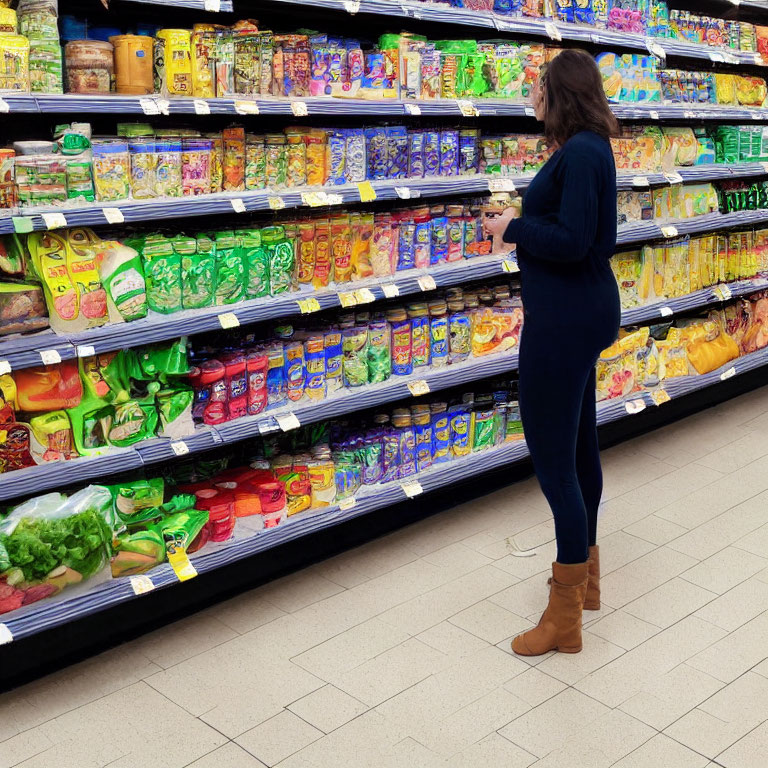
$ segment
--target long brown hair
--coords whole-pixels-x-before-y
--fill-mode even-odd
[[[610,108],[603,87],[602,78],[595,61],[588,52],[578,49],[564,49],[542,71],[540,83],[546,103],[545,134],[550,145],[563,145],[572,135],[585,130],[593,131],[606,139],[619,133],[618,123]]]

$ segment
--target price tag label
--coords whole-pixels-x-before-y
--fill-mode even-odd
[[[683,184],[683,179],[682,175],[676,172],[668,173],[664,174],[667,181],[671,184]]]
[[[11,631],[5,623],[0,623],[0,645],[10,644],[14,639]]]
[[[504,272],[509,273],[515,273],[519,272],[519,268],[517,262],[511,259],[504,259],[502,262],[502,268]]]
[[[246,211],[245,204],[244,200],[237,198],[231,200],[231,204],[234,212],[239,213],[245,213]]]
[[[761,53],[754,53],[753,58],[754,64],[759,66],[763,66],[765,65],[765,61]]]
[[[308,108],[306,103],[302,101],[291,101],[291,109],[294,115],[298,117],[304,117],[308,115]]]
[[[176,456],[182,456],[188,454],[190,451],[189,446],[182,440],[178,440],[170,443],[170,447]]]
[[[370,181],[366,181],[357,184],[359,194],[361,202],[371,202],[377,200],[377,194]]]
[[[731,378],[736,375],[737,372],[735,367],[732,366],[721,374],[720,377],[721,380],[724,381]]]
[[[142,595],[155,589],[155,586],[150,577],[145,575],[130,576],[130,583],[135,595]]]
[[[696,117],[696,113],[691,110],[684,110],[683,113],[683,117],[687,119],[695,119]]]
[[[355,292],[349,291],[351,292],[338,292],[338,298],[340,303],[343,308],[346,308],[357,305],[358,301]]]
[[[76,347],[76,353],[78,358],[85,358],[95,356],[95,347],[92,345],[81,345]]]
[[[220,0],[205,0],[204,6],[206,11],[213,12],[220,12],[221,9]]]
[[[762,162],[761,165],[766,173],[768,173],[768,162]]]
[[[505,178],[493,178],[488,180],[488,185],[489,191],[493,193],[500,192],[515,192],[516,188],[513,179],[507,177]]]
[[[0,360],[0,375],[10,374],[12,371],[12,367],[10,363],[6,360]]]
[[[167,556],[169,563],[173,569],[179,581],[185,581],[195,577],[198,573],[190,561],[186,551],[182,548],[178,548],[173,552],[169,552]]]
[[[293,413],[287,413],[285,414],[279,414],[275,417],[282,431],[286,432],[300,427],[300,422],[297,416]]]
[[[658,120],[660,119],[658,111],[654,110],[649,110],[649,115],[650,119],[654,120]]]
[[[407,385],[411,395],[415,396],[419,396],[427,394],[430,392],[429,383],[425,380],[417,380],[413,381],[409,381]]]
[[[234,107],[237,114],[244,115],[252,114],[257,115],[259,114],[259,106],[255,101],[239,100],[235,100]]]
[[[9,105],[4,99],[0,98],[0,113],[7,113],[11,110],[10,109]]]
[[[276,431],[269,421],[263,420],[265,421],[259,421],[257,425],[260,434],[266,434]]]
[[[210,115],[210,106],[208,102],[204,100],[198,99],[194,99],[193,104],[195,113],[199,115]]]
[[[461,114],[465,117],[474,117],[479,115],[479,111],[471,101],[467,100],[460,99],[455,101]]]
[[[339,499],[338,506],[340,510],[345,511],[354,508],[356,505],[356,499],[353,497],[348,497],[340,500]]]
[[[648,52],[652,55],[662,60],[666,60],[666,52],[664,48],[655,40],[651,39],[647,39],[646,44]]]
[[[40,350],[39,353],[43,364],[48,365],[52,365],[61,363],[61,358],[60,354],[57,350],[53,349],[48,349],[46,350]]]
[[[404,105],[406,113],[415,116],[421,116],[421,110],[419,105],[414,103],[406,102]]]
[[[628,414],[632,415],[637,414],[645,410],[646,406],[645,400],[637,399],[625,402],[625,409]]]
[[[339,205],[343,204],[344,200],[342,194],[328,193],[319,193],[324,196],[325,204],[328,205]]]
[[[660,388],[655,390],[651,392],[651,398],[655,404],[655,405],[659,406],[671,400],[669,393],[665,390]]]
[[[318,300],[314,297],[310,297],[310,298],[298,300],[297,302],[299,306],[300,310],[302,314],[306,314],[315,312],[320,311],[321,307]]]
[[[708,54],[711,61],[717,63],[723,63],[726,61],[725,56],[721,52],[713,50],[709,50]]]
[[[344,0],[344,7],[347,12],[353,15],[357,13],[360,10],[361,2],[360,0]]]
[[[49,213],[41,215],[45,224],[46,229],[50,230],[60,228],[67,227],[68,225],[65,215],[61,213]]]
[[[101,209],[104,215],[106,220],[109,224],[120,224],[124,223],[124,214],[119,208],[111,207]]]
[[[233,312],[221,313],[223,314],[218,315],[218,320],[220,325],[222,329],[229,329],[241,326],[240,325],[240,322],[237,316]]]
[[[650,185],[648,178],[644,176],[634,176],[632,179],[632,187],[649,187]]]
[[[672,316],[674,314],[672,308],[671,308],[667,306],[662,306],[659,310],[661,316],[664,317]]]
[[[533,107],[527,106],[524,108],[524,112],[527,117],[531,117],[535,118],[535,110]]]
[[[720,295],[723,301],[729,301],[732,297],[732,291],[728,285],[723,285],[719,287]]]
[[[678,236],[678,231],[675,226],[671,225],[661,227],[661,232],[665,238],[673,238]]]
[[[421,196],[420,190],[407,187],[398,186],[394,188],[397,195],[400,199],[406,199],[417,198]]]
[[[431,291],[436,289],[436,283],[434,279],[431,275],[424,275],[418,279],[418,284],[422,291]]]
[[[381,286],[383,292],[385,297],[390,298],[396,297],[400,295],[399,288],[396,284],[390,283],[392,284],[385,284]]]
[[[302,203],[310,207],[319,207],[326,204],[326,197],[324,192],[306,192],[301,194]]]
[[[159,106],[156,100],[151,98],[140,98],[139,103],[142,110],[145,115],[159,115],[160,111]]]
[[[423,488],[418,480],[410,480],[400,484],[403,491],[408,498],[412,498],[423,493]]]
[[[601,44],[601,39],[599,35],[600,34],[592,33],[591,32],[590,37],[592,43],[597,44]]]
[[[551,21],[547,21],[544,26],[547,34],[552,40],[561,41],[562,39],[562,35],[555,23]]]
[[[374,294],[370,289],[366,288],[357,289],[354,293],[358,304],[363,304],[375,302],[376,298]]]
[[[21,216],[13,216],[12,220],[15,232],[20,234],[29,233],[34,230],[34,223],[32,218]]]
[[[284,199],[278,196],[271,196],[268,198],[268,202],[270,209],[275,210],[280,210],[285,208],[286,204]]]
[[[170,115],[170,101],[166,99],[162,99],[158,98],[156,101],[160,114],[166,115]]]

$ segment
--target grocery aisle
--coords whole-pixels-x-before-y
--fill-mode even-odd
[[[542,497],[533,480],[513,485],[272,583],[0,697],[0,766],[31,768],[253,768],[264,765],[284,768],[432,766],[525,768],[606,767],[759,768],[768,748],[768,393],[768,386],[604,452],[607,501],[602,519],[603,609],[588,620],[583,653],[523,659],[509,653],[509,638],[532,624],[545,602],[547,572],[554,553],[553,529]],[[521,550],[535,549],[535,556],[516,556],[508,538]]]

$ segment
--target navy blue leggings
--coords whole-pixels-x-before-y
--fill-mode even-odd
[[[519,386],[521,417],[527,443],[539,482],[553,512],[559,562],[568,564],[585,562],[588,557],[588,546],[596,544],[597,517],[603,486],[596,422],[595,365],[600,352],[610,344],[611,326],[599,333],[579,334],[549,327],[540,328],[527,319],[522,332],[519,365]]]

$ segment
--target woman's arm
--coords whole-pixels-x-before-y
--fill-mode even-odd
[[[598,193],[604,181],[601,177],[600,156],[593,150],[575,144],[565,148],[561,159],[563,183],[560,209],[553,221],[527,216],[510,221],[504,235],[504,241],[519,245],[534,258],[557,263],[575,263],[583,260],[594,242],[597,226]]]

